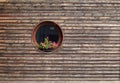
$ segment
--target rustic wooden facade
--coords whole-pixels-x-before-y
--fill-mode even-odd
[[[120,0],[25,0],[3,0],[3,2],[0,2],[0,81],[18,80],[16,81],[23,80],[37,80],[35,81],[44,80],[64,80],[62,81],[69,80],[75,81],[79,80],[84,81],[91,80],[120,81]],[[61,28],[64,36],[62,46],[58,51],[51,53],[45,53],[41,52],[35,48],[33,44],[31,39],[33,30],[35,26],[43,21],[53,21],[57,23]]]

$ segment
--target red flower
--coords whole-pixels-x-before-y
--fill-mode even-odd
[[[49,37],[48,36],[45,38],[49,40]]]

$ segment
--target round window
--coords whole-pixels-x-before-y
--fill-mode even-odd
[[[43,22],[42,22],[36,27],[35,28],[32,35],[32,39],[35,46],[37,46],[37,48],[45,52],[51,52],[55,50],[60,46],[62,42],[63,36],[62,32],[60,28],[56,23],[49,21],[45,21]]]

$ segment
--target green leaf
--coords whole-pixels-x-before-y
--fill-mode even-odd
[[[47,38],[44,39],[46,45],[45,48],[48,49],[49,47],[49,42]]]

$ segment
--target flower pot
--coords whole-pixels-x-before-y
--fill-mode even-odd
[[[49,52],[53,51],[53,48],[50,48],[46,49],[39,49],[45,52]]]

